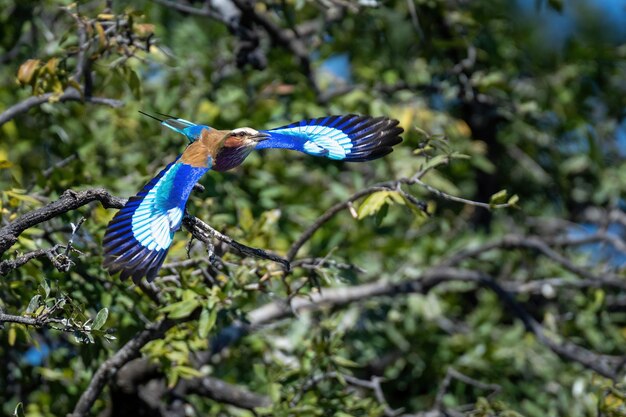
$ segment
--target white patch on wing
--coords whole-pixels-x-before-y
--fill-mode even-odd
[[[308,141],[304,143],[304,151],[310,154],[315,155],[319,155],[323,153],[324,153],[324,148],[322,148],[313,142],[312,141]]]
[[[308,137],[308,141],[304,145],[304,151],[317,156],[325,150],[328,151],[327,157],[331,159],[344,159],[351,149],[353,145],[348,135],[341,130],[331,127],[320,125],[308,125],[306,126],[300,126],[282,129],[278,130],[282,134],[289,134],[299,136],[304,136]]]
[[[132,232],[136,240],[143,246],[151,250],[158,250],[167,249],[171,243],[171,230],[174,229],[179,225],[182,218],[182,211],[176,207],[165,212],[160,212],[154,208],[157,190],[167,178],[171,172],[171,168],[168,172],[163,175],[155,185],[144,197],[132,216]]]
[[[180,208],[176,207],[172,208],[167,211],[167,216],[172,229],[178,229],[176,228],[180,225],[181,219],[182,221],[183,212]]]

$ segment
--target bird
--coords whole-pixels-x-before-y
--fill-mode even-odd
[[[314,156],[349,162],[362,162],[377,159],[390,153],[395,145],[401,143],[402,139],[399,135],[403,132],[397,120],[384,117],[376,117],[347,114],[308,119],[273,129],[257,131],[247,127],[234,130],[217,156],[213,170],[223,172],[239,166],[254,149],[283,148],[302,152]],[[158,121],[163,125],[187,137],[191,143],[202,130],[211,127],[195,123],[171,115],[156,113],[168,119],[162,119],[144,112],[141,113]]]
[[[399,136],[403,131],[397,120],[384,117],[361,116],[352,114],[327,116],[305,120],[269,130],[256,130],[247,126],[230,130],[218,130],[206,125],[196,124],[183,119],[158,113],[168,119],[162,119],[144,112],[139,112],[156,120],[165,126],[185,136],[189,142],[185,150],[151,180],[117,212],[107,226],[103,240],[104,256],[103,265],[112,275],[119,272],[122,280],[130,278],[136,283],[144,277],[150,282],[157,276],[172,242],[175,233],[181,226],[187,201],[194,186],[208,170],[223,172],[239,166],[254,149],[283,148],[340,161],[358,162],[373,160],[389,154],[403,139]]]

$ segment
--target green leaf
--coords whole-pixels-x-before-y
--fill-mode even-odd
[[[333,357],[332,355],[332,361],[336,364],[343,367],[358,367],[359,365],[353,361],[344,357],[338,355],[334,355]]]
[[[577,155],[567,159],[562,163],[560,168],[562,172],[566,175],[578,175],[588,170],[592,162],[587,154],[583,154],[581,155]]]
[[[97,314],[93,322],[92,329],[95,330],[99,330],[105,324],[108,317],[109,311],[108,313],[108,308],[102,308]]]
[[[421,168],[421,171],[428,171],[441,165],[448,164],[450,159],[450,155],[436,155],[425,163]]]
[[[42,288],[44,292],[46,300],[49,297],[50,293],[50,287],[46,279],[44,279],[40,285]]]
[[[137,74],[134,70],[129,70],[128,73],[128,80],[129,86],[134,97],[138,100],[141,98],[141,85],[140,80]]]
[[[200,338],[206,338],[213,327],[216,321],[217,315],[217,309],[210,309],[204,308],[200,316],[199,323],[199,334]]]
[[[405,201],[400,193],[396,191],[377,191],[366,198],[359,207],[357,213],[358,219],[362,219],[368,216],[373,215],[379,212],[385,204],[390,204],[395,203],[404,205]],[[383,215],[387,213],[383,213]]]
[[[177,384],[179,377],[178,367],[170,368],[169,372],[166,372],[167,382],[168,388],[172,388]]]
[[[491,196],[489,204],[492,206],[505,203],[507,199],[507,190],[501,190]]]
[[[204,375],[200,371],[194,368],[187,366],[177,366],[176,369],[177,372],[180,377],[187,378],[201,377]]]
[[[16,417],[24,416],[24,410],[23,403],[21,402],[19,402],[14,409],[13,416]]]
[[[379,226],[383,223],[382,222],[388,213],[388,209],[389,205],[384,205],[376,214],[376,218],[375,216],[376,221],[376,225]]]
[[[6,195],[19,201],[20,201],[34,205],[41,205],[41,201],[38,200],[26,194],[24,190],[20,190],[14,189],[13,190],[5,191]]]
[[[372,194],[365,199],[361,204],[358,209],[358,219],[362,219],[366,217],[374,214],[378,212],[386,202],[389,191],[379,191]]]
[[[15,327],[10,327],[8,333],[8,342],[9,346],[14,346],[16,340],[17,334]]]
[[[471,159],[470,155],[465,154],[455,151],[449,155],[451,159]]]
[[[26,310],[26,314],[32,314],[39,306],[41,295],[38,294],[32,297]]]
[[[512,206],[516,205],[516,204],[519,200],[519,196],[516,194],[515,194],[509,198],[507,202],[507,204]]]
[[[167,306],[161,309],[161,312],[167,313],[169,318],[176,319],[183,318],[189,316],[194,310],[200,306],[200,301],[194,298],[195,299],[190,299],[181,301]]]

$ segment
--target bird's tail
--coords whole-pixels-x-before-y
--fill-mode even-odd
[[[139,110],[140,113],[153,119],[159,121],[163,125],[173,130],[186,136],[191,141],[195,140],[195,138],[192,134],[192,127],[200,126],[187,120],[175,117],[170,115],[159,113],[155,113],[168,119],[162,119]],[[195,135],[195,129],[193,132]]]

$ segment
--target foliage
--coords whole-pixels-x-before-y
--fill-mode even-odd
[[[151,323],[172,320],[173,326],[140,349],[156,370],[150,378],[163,382],[157,396],[160,415],[179,415],[181,397],[193,415],[382,416],[400,408],[412,416],[427,411],[474,416],[626,416],[623,368],[605,376],[581,359],[597,364],[625,357],[624,300],[626,162],[624,158],[626,46],[590,30],[603,16],[587,12],[578,33],[560,47],[550,46],[540,31],[540,16],[579,7],[569,2],[541,2],[529,16],[520,5],[504,1],[392,0],[371,8],[367,2],[251,2],[221,2],[243,12],[239,28],[208,13],[202,2],[177,2],[197,11],[187,14],[167,1],[29,2],[6,0],[0,15],[0,113],[29,98],[49,94],[43,103],[0,124],[0,219],[2,226],[61,197],[66,190],[106,189],[115,195],[129,197],[184,148],[182,140],[136,110],[173,114],[224,129],[240,126],[273,127],[308,117],[351,112],[396,117],[405,129],[404,142],[385,158],[366,164],[343,164],[278,150],[252,154],[237,171],[209,174],[202,182],[207,191],[192,194],[188,211],[239,242],[285,255],[303,232],[335,204],[350,201],[308,239],[295,258],[289,275],[271,261],[241,256],[217,241],[212,263],[202,242],[190,242],[187,231],[179,232],[156,285],[158,300],[102,270],[102,235],[114,211],[94,202],[27,229],[2,257],[7,262],[38,250],[51,250],[9,270],[0,282],[0,313],[38,320],[35,326],[6,322],[0,332],[0,401],[3,415],[53,416],[71,413],[101,364]],[[146,379],[124,394],[123,377],[113,376],[91,410],[102,415],[127,407],[127,414],[151,409],[138,390],[151,389]],[[544,330],[534,333],[514,307],[490,287],[460,277],[426,288],[428,273],[441,265],[492,276]],[[253,412],[193,386],[204,377],[216,378],[262,396],[266,401]],[[350,291],[371,283],[397,284],[397,292],[306,309],[293,307],[341,288]],[[280,319],[247,327],[264,308],[280,301],[294,301]],[[330,58],[348,55],[350,77],[339,77],[325,66]],[[568,359],[542,339],[543,334],[556,343],[572,343],[586,351]],[[351,200],[359,190],[401,178],[405,180]],[[445,381],[450,367],[469,378]],[[259,16],[291,37],[275,36]],[[452,265],[453,257],[477,249]],[[493,394],[479,383],[499,386]]]

